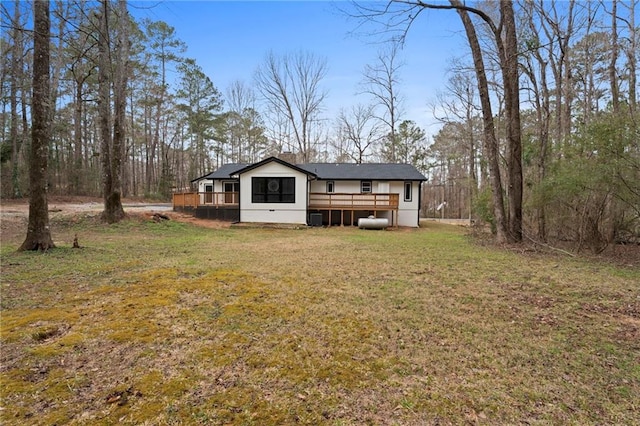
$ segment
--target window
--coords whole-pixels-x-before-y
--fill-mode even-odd
[[[404,200],[405,202],[409,202],[412,201],[412,182],[405,182],[404,185]]]
[[[295,203],[295,177],[252,177],[252,203]]]
[[[335,186],[334,181],[327,181],[326,184],[326,193],[334,193],[335,191]]]
[[[370,181],[361,181],[361,193],[371,193],[372,191],[372,182]]]

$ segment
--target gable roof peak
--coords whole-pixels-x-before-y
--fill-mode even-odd
[[[236,171],[235,174],[239,175],[246,172],[262,166],[271,162],[275,162],[284,166],[308,175],[316,177],[316,173],[307,169],[303,168],[298,165],[292,164],[288,162],[274,156],[269,157],[264,159],[263,160],[245,167]]]

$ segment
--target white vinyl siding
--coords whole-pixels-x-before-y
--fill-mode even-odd
[[[271,223],[291,223],[306,224],[307,208],[307,175],[284,165],[273,161],[243,173],[240,177],[240,222]],[[295,178],[295,202],[291,203],[252,203],[252,177],[263,177],[284,178],[291,177]]]
[[[420,186],[419,182],[411,182],[411,200],[407,201],[404,196],[405,194],[405,181],[393,181],[390,186],[390,192],[400,194],[398,216],[398,226],[417,227],[419,222],[418,214],[419,212],[419,190]]]
[[[335,182],[333,181],[327,181],[326,184],[326,192],[329,193],[335,193]]]
[[[372,185],[373,193],[394,193],[399,195],[399,206],[397,218],[397,223],[399,226],[414,227],[418,227],[419,197],[420,181],[411,181],[411,199],[407,202],[404,197],[405,193],[405,183],[410,181],[377,181],[373,180]],[[334,193],[360,193],[361,187],[361,181],[357,180],[341,181],[343,180],[335,180]],[[326,180],[316,180],[310,182],[310,192],[319,193],[326,193]],[[391,212],[387,211],[377,211],[376,217],[387,217],[391,222]],[[396,219],[396,215],[394,211],[394,224]]]
[[[404,201],[407,202],[411,202],[412,200],[413,195],[412,192],[412,182],[405,182],[404,185]]]

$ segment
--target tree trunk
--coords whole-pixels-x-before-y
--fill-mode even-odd
[[[73,190],[76,195],[85,193],[82,183],[82,174],[87,172],[82,167],[82,135],[83,99],[83,85],[84,79],[81,75],[76,77],[74,116],[74,143],[73,162],[74,166],[72,171],[71,182]]]
[[[631,113],[635,115],[637,99],[636,100],[637,80],[636,68],[637,60],[637,32],[635,22],[635,10],[636,0],[632,0],[629,4],[629,17],[628,26],[630,42],[626,50],[627,58],[627,65],[629,69],[629,102]]]
[[[546,170],[549,146],[549,132],[551,116],[550,111],[550,92],[548,88],[547,82],[546,65],[538,52],[537,54],[540,71],[541,97],[538,107],[538,136],[540,144],[537,166],[538,170],[538,184],[542,185],[546,177]],[[546,210],[544,203],[537,208],[537,216],[538,238],[542,241],[547,241]]]
[[[98,48],[99,52],[98,69],[98,85],[99,97],[98,101],[100,134],[101,138],[101,154],[102,180],[104,207],[102,214],[102,220],[111,223],[119,221],[113,215],[112,206],[116,201],[112,195],[113,189],[113,179],[111,165],[111,155],[112,137],[110,125],[111,120],[110,99],[110,85],[111,81],[110,68],[111,63],[109,57],[110,47],[109,26],[110,0],[102,0],[101,5],[100,28],[98,38]]]
[[[611,46],[611,58],[608,71],[611,86],[612,108],[615,115],[619,113],[620,109],[619,104],[620,106],[619,92],[617,78],[617,72],[616,65],[619,53],[618,37],[617,30],[617,0],[612,0],[612,9]]]
[[[19,175],[19,153],[21,145],[18,130],[19,119],[18,112],[18,87],[23,76],[23,65],[22,61],[23,49],[22,42],[23,38],[20,20],[20,2],[15,2],[15,7],[13,37],[13,47],[11,55],[10,102],[11,116],[10,123],[10,138],[12,145],[12,152],[11,161],[12,165],[11,182],[12,189],[11,196],[18,199],[22,196],[18,177]],[[25,90],[23,86],[22,91]],[[26,127],[23,131],[25,133]]]
[[[131,165],[131,181],[132,191],[131,191],[134,196],[138,196],[137,182],[137,178],[136,167],[137,169],[136,160],[136,148],[133,137],[131,140],[131,159],[130,157]],[[135,129],[135,114],[136,112],[133,106],[133,95],[130,100],[130,128],[133,134],[133,129]]]
[[[499,164],[499,153],[498,142],[496,137],[487,79],[481,49],[474,26],[466,10],[460,9],[456,9],[463,23],[471,49],[478,86],[482,109],[483,119],[483,136],[485,148],[488,156],[488,161],[490,172],[490,176],[493,199],[493,211],[496,224],[496,238],[499,243],[503,243],[508,241],[508,236],[503,197],[503,192]],[[451,0],[452,5],[459,5],[459,1],[455,0]]]
[[[575,1],[571,0],[568,4],[567,33],[563,36],[559,34],[562,52],[561,57],[562,74],[560,78],[562,83],[559,104],[559,114],[561,118],[560,125],[561,138],[563,143],[567,143],[571,135],[571,118],[573,98],[574,92],[571,66],[570,47],[569,41],[574,31],[574,9]]]
[[[115,54],[116,60],[113,79],[114,83],[114,109],[113,136],[111,148],[107,147],[110,153],[108,161],[103,160],[104,173],[106,178],[104,188],[104,210],[102,214],[102,220],[108,223],[113,223],[121,221],[125,216],[121,200],[122,189],[121,180],[121,165],[124,152],[126,97],[128,49],[127,27],[128,23],[128,17],[126,7],[126,0],[118,0],[118,21],[116,50]],[[108,11],[106,5],[104,9],[105,14],[104,29],[108,31]]]
[[[508,193],[509,203],[509,213],[508,228],[510,240],[517,242],[522,242],[522,213],[523,191],[522,164],[521,124],[520,113],[519,86],[517,39],[513,3],[509,0],[501,0],[500,5],[502,30],[504,30],[504,42],[498,44],[501,55],[501,64],[503,79],[506,117],[507,123],[507,136],[508,160],[507,164],[509,189]],[[497,40],[499,35],[495,34]]]
[[[50,72],[49,68],[50,56],[50,34],[49,1],[42,0],[34,2],[34,49],[33,72],[32,125],[32,144],[31,148],[29,178],[30,182],[29,217],[26,239],[18,250],[45,250],[55,247],[51,235],[49,224],[47,192],[47,175],[48,145],[51,131],[50,98]]]

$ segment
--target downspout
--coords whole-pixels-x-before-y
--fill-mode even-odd
[[[417,220],[417,226],[420,227],[420,212],[422,205],[422,186],[424,182],[425,181],[419,181],[419,185],[418,187],[419,191],[418,198]]]
[[[239,176],[238,178],[238,223],[242,222],[241,221],[241,180]]]
[[[310,226],[310,215],[309,211],[310,197],[310,181],[315,180],[311,175],[307,174],[306,199],[306,207],[305,214],[306,218],[307,226]]]
[[[240,175],[237,175],[238,183],[238,221],[234,223],[241,223],[241,179]],[[233,178],[232,174],[231,176],[230,174],[230,178]]]

